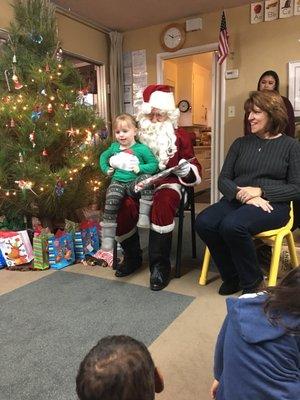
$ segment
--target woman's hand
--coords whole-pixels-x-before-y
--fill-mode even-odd
[[[214,399],[216,398],[217,389],[218,391],[219,381],[215,379],[214,380],[211,387],[210,392],[210,394],[213,400]]]
[[[273,208],[268,201],[259,196],[257,196],[247,201],[246,204],[250,205],[254,205],[254,206],[262,208],[262,209],[270,214],[273,209]]]
[[[260,197],[262,194],[262,189],[259,187],[253,187],[250,186],[246,187],[237,187],[238,191],[236,195],[236,199],[243,203],[248,203],[246,202],[255,197]]]

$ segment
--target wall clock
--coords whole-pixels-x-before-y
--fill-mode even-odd
[[[185,41],[185,31],[183,27],[179,24],[175,23],[167,25],[163,30],[162,30],[160,38],[162,47],[166,50],[169,51],[175,51],[181,48],[183,45]]]
[[[189,102],[186,100],[182,100],[178,102],[178,107],[180,111],[180,112],[184,113],[190,110],[191,107],[190,106]]]

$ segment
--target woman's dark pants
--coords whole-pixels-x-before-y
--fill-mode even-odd
[[[251,205],[244,205],[236,200],[230,201],[223,198],[220,201],[210,206],[199,214],[196,219],[196,230],[201,239],[205,242],[209,249],[212,257],[216,264],[220,272],[223,281],[230,281],[239,279],[241,287],[244,289],[255,287],[262,279],[263,275],[258,263],[255,246],[253,240],[253,236],[258,233],[268,230],[275,229],[285,225],[289,218],[289,203],[272,203],[274,210],[270,213],[264,211],[259,207]]]

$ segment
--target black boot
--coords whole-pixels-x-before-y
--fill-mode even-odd
[[[170,256],[172,240],[172,232],[165,233],[161,234],[154,231],[150,229],[149,244],[149,262],[151,275],[150,276],[150,290],[157,291],[161,290],[167,286],[170,280],[171,266],[170,260]]]
[[[122,248],[124,252],[124,258],[122,263],[118,264],[116,268],[115,277],[123,277],[127,276],[131,274],[139,268],[141,267],[142,263],[142,252],[140,248],[140,245],[138,232],[135,232],[132,236],[126,239],[120,243]]]

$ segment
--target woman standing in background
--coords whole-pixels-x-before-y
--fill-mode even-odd
[[[273,90],[279,93],[279,77],[275,71],[270,70],[264,72],[261,76],[258,82],[257,91],[265,90]],[[287,97],[281,96],[286,108],[288,116],[288,122],[283,132],[285,134],[288,136],[295,137],[295,120],[293,107],[291,103]],[[245,113],[244,122],[244,135],[251,134],[250,124],[248,118],[249,117],[248,113]]]

